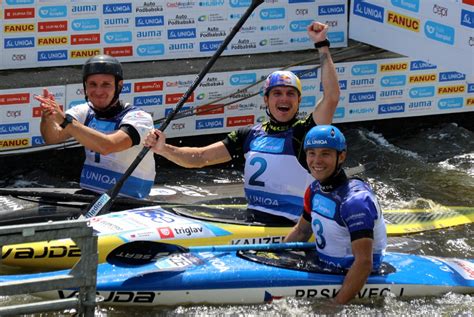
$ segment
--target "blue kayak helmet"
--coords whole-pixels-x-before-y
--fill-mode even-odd
[[[301,97],[302,91],[302,87],[300,79],[291,71],[276,71],[267,76],[265,81],[263,89],[264,96],[268,96],[270,90],[276,87],[282,86],[286,86],[295,88]]]
[[[346,151],[347,147],[345,138],[341,131],[336,127],[332,125],[317,125],[310,130],[306,135],[304,142],[304,150],[315,148],[328,148],[333,149],[339,152]]]

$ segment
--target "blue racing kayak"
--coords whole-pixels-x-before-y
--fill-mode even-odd
[[[213,246],[184,248],[179,246],[147,241],[139,241],[118,248],[108,256],[107,263],[98,265],[97,284],[97,291],[107,305],[147,306],[160,305],[206,304],[246,304],[267,303],[283,297],[312,298],[333,298],[340,288],[346,272],[322,269],[315,260],[314,245],[310,243],[285,243],[287,244]],[[474,264],[473,259],[444,258],[396,253],[387,253],[381,269],[370,276],[366,284],[356,297],[361,298],[383,297],[391,293],[398,297],[427,296],[438,296],[448,292],[474,294]],[[36,274],[0,276],[0,282],[22,279],[61,275],[67,273],[67,270]],[[75,296],[78,292],[74,290],[61,290],[35,294],[47,298],[65,298]]]

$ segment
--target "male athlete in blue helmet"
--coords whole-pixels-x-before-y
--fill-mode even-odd
[[[164,133],[158,130],[153,131],[148,135],[145,145],[150,147],[156,153],[184,167],[195,168],[237,160],[245,159],[244,174],[245,182],[244,187],[249,209],[253,211],[254,220],[265,222],[273,221],[295,223],[301,214],[304,190],[313,179],[306,169],[305,155],[303,149],[303,140],[306,133],[317,124],[331,124],[339,98],[339,86],[336,71],[329,52],[329,43],[326,37],[328,26],[318,22],[313,22],[308,27],[308,34],[319,50],[323,96],[316,104],[311,114],[301,120],[297,119],[302,92],[300,80],[295,74],[289,71],[277,71],[270,74],[265,81],[264,90],[264,101],[266,105],[269,121],[252,126],[241,128],[231,133],[222,141],[203,147],[177,147],[166,144]]]
[[[298,222],[285,239],[285,242],[307,241],[314,232],[317,252],[320,262],[323,267],[348,270],[343,285],[334,300],[339,304],[344,304],[351,300],[361,290],[372,270],[377,270],[381,263],[386,244],[386,230],[383,216],[375,195],[367,184],[359,179],[349,179],[341,167],[346,158],[346,142],[344,136],[337,127],[330,125],[321,125],[312,128],[307,134],[304,141],[304,146],[308,168],[316,180],[307,188],[304,198],[304,211]]]

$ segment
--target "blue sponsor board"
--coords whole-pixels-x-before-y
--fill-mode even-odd
[[[256,73],[244,73],[242,74],[237,74],[231,75],[230,80],[229,78],[230,83],[232,86],[239,85],[246,85],[255,83],[257,81],[257,77]]]
[[[106,14],[117,14],[132,13],[132,4],[130,3],[112,3],[110,4],[104,4],[103,7],[103,13]]]
[[[432,69],[436,69],[437,67],[436,65],[420,60],[410,61],[410,70],[421,70]]]
[[[206,129],[210,129],[223,128],[224,126],[224,119],[222,118],[216,118],[212,119],[208,119],[196,120],[195,125],[195,129],[197,130]]]
[[[132,40],[132,32],[130,31],[119,31],[117,32],[108,32],[104,34],[104,41],[109,44],[130,43]]]
[[[454,44],[455,31],[452,27],[439,23],[432,21],[427,21],[424,26],[424,32],[427,38],[444,43],[452,45]]]
[[[466,77],[465,74],[453,71],[449,71],[451,72],[440,72],[439,75],[439,82],[452,81],[465,80]]]
[[[87,31],[98,30],[100,26],[100,22],[98,18],[92,18],[88,19],[76,19],[71,22],[71,26],[74,31]]]
[[[351,69],[351,71],[352,75],[356,76],[360,76],[376,74],[377,72],[377,64],[373,63],[369,63],[371,64],[361,64],[353,65]]]
[[[435,87],[433,86],[423,86],[419,87],[414,87],[409,90],[409,94],[410,98],[422,98],[431,97],[435,95]]]
[[[463,106],[464,101],[462,97],[456,97],[452,98],[444,98],[439,100],[438,103],[438,108],[442,110],[445,110],[458,108],[462,108]]]
[[[139,45],[136,50],[138,56],[153,56],[164,55],[165,51],[165,48],[163,44],[142,44],[144,45]]]
[[[314,107],[316,104],[316,97],[314,96],[304,96],[301,98],[300,107],[301,108],[310,107]]]
[[[262,9],[260,12],[260,18],[263,20],[280,19],[284,19],[285,17],[285,8],[269,8],[267,9]]]
[[[328,40],[332,43],[343,43],[345,40],[345,32],[340,31],[342,32],[328,32],[327,35]]]
[[[311,3],[316,1],[314,0],[288,0],[288,3],[292,4],[297,3]]]
[[[290,31],[293,32],[306,32],[307,28],[313,21],[311,20],[296,20],[290,22]]]
[[[351,93],[349,95],[349,103],[367,102],[371,102],[376,100],[376,92],[374,91],[368,91],[370,92]]]
[[[383,23],[384,21],[384,8],[379,6],[374,5],[363,1],[361,0],[354,0],[353,14],[365,18],[378,22]]]
[[[420,5],[419,0],[391,0],[392,5],[396,7],[402,8],[413,12],[419,12],[419,9]]]
[[[380,85],[383,87],[387,87],[404,86],[406,83],[406,75],[392,75],[390,76],[385,76],[380,79]]]
[[[219,48],[223,41],[221,40],[217,40],[219,41],[210,41],[200,42],[200,51],[202,52],[215,51]]]
[[[34,1],[36,0],[6,0],[6,4],[11,5],[21,5],[34,4]]]
[[[212,7],[223,6],[224,4],[224,0],[203,0],[199,1],[199,6],[202,7]]]
[[[344,118],[345,116],[345,108],[343,107],[337,107],[334,114],[334,118]]]
[[[466,26],[470,28],[474,28],[474,12],[463,9],[461,11],[461,22],[460,20],[461,25],[462,25]]]
[[[131,93],[131,83],[124,83],[122,89],[121,93],[124,94]]]
[[[342,4],[338,5],[320,5],[318,8],[318,15],[321,16],[328,15],[332,15],[345,14],[345,6]]]
[[[31,140],[32,147],[33,146],[35,146],[44,145],[45,143],[44,139],[40,136],[33,136]]]
[[[68,9],[67,6],[63,5],[61,6],[45,6],[39,7],[38,12],[39,17],[44,18],[42,19],[53,18],[59,18],[66,17]]]
[[[179,39],[196,38],[196,29],[194,28],[187,28],[185,29],[171,29],[167,31],[168,37],[168,39]]]
[[[236,8],[249,7],[252,1],[250,0],[234,0],[230,1],[230,6],[234,8]]]
[[[162,105],[163,103],[163,96],[161,95],[150,95],[148,96],[142,96],[134,97],[133,100],[133,104],[136,106],[142,107],[147,106],[153,106]]]
[[[297,69],[291,71],[301,80],[310,79],[316,79],[317,77],[317,71],[314,69],[306,69],[296,70]]]
[[[21,48],[25,48],[34,47],[35,45],[35,37],[23,37],[19,38],[5,38],[4,41],[4,48],[6,49]]]
[[[467,86],[467,92],[470,93],[474,93],[474,83],[468,83]]]
[[[277,138],[271,137],[269,136],[265,137],[261,136],[263,137],[256,137],[250,144],[250,148],[252,151],[256,151],[270,153],[282,153],[284,149],[285,143],[285,139],[281,138]]]
[[[50,51],[38,51],[37,54],[37,60],[40,62],[48,61],[67,60],[68,58],[68,51],[66,50],[54,50]]]
[[[140,17],[135,17],[135,26],[138,27],[160,26],[164,26],[164,16],[138,16]]]
[[[4,124],[0,124],[0,135],[7,134],[13,134],[28,133],[29,131],[29,123],[27,122],[21,122],[23,123]]]
[[[405,110],[405,103],[394,103],[390,104],[382,104],[378,105],[378,114],[398,113],[406,111]]]

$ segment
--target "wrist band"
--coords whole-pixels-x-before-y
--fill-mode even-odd
[[[316,49],[327,46],[329,49],[330,45],[330,41],[327,39],[324,40],[313,44]]]

